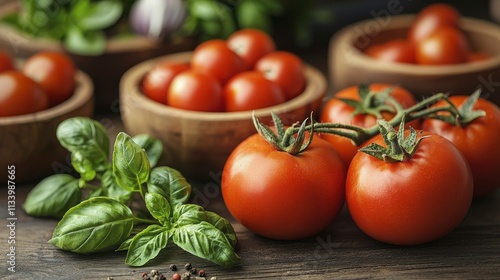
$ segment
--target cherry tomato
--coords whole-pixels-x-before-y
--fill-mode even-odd
[[[224,40],[216,39],[212,39],[199,44],[194,50],[191,59],[191,68],[194,70],[205,74],[212,75],[223,85],[233,76],[238,73],[244,71],[244,62],[236,53],[231,50]]]
[[[469,123],[463,127],[450,124],[446,122],[434,119],[425,119],[422,123],[422,129],[438,134],[449,140],[463,153],[471,168],[474,179],[474,197],[482,197],[491,193],[500,187],[500,176],[497,175],[500,170],[500,145],[498,145],[498,137],[500,130],[500,109],[496,105],[480,97],[473,109],[486,111],[486,115],[478,118]],[[449,97],[449,100],[459,108],[469,96],[458,95]],[[445,101],[440,101],[433,106],[440,106],[445,105]]]
[[[401,162],[387,162],[359,151],[352,160],[347,172],[346,187],[346,202],[352,218],[358,227],[369,236],[381,242],[399,245],[416,245],[433,241],[446,235],[456,228],[468,212],[472,201],[473,185],[471,171],[464,157],[452,143],[439,135],[426,133],[429,137],[422,140],[411,158]],[[379,134],[369,141],[384,145],[383,138]]]
[[[0,73],[9,70],[14,70],[15,68],[11,57],[7,53],[0,50]]]
[[[212,76],[192,70],[186,70],[176,75],[172,81],[167,94],[167,105],[177,108],[196,111],[219,112],[223,110],[224,106],[223,92],[222,88],[216,79]]]
[[[456,28],[458,27],[458,23],[461,15],[460,15],[459,11],[452,6],[444,3],[436,3],[428,6],[420,11],[412,24],[408,33],[408,37],[411,42],[416,43],[421,41],[433,33],[439,28],[444,26],[448,26]]]
[[[41,87],[34,81],[19,71],[12,70],[8,70],[0,73],[0,117],[12,116],[28,114],[40,111],[48,108],[49,106],[47,96]]]
[[[245,69],[249,70],[253,69],[256,62],[259,59],[263,56],[271,52],[276,50],[275,44],[272,38],[266,33],[258,29],[247,28],[238,30],[233,33],[228,37],[227,42],[229,48],[239,55],[242,58],[245,65]]]
[[[255,66],[255,70],[259,71],[265,74],[266,78],[274,82],[280,86],[285,94],[287,101],[299,95],[304,90],[306,83],[306,78],[304,72],[304,65],[301,59],[296,55],[290,52],[284,51],[275,51],[270,53],[269,53],[258,60]]]
[[[340,98],[355,100],[360,101],[359,89],[358,86],[352,86],[344,89],[338,92],[330,99],[326,102],[322,110],[320,117],[320,122],[331,122],[349,124],[367,128],[377,124],[377,116],[366,113],[359,114],[352,116],[355,108],[338,99]],[[330,142],[339,153],[345,165],[348,166],[351,160],[361,146],[357,146],[349,139],[341,136],[329,134],[321,134],[320,137]],[[391,96],[405,108],[411,107],[416,101],[411,93],[402,87],[381,83],[373,83],[369,85],[371,91],[380,93],[392,86]],[[389,120],[393,118],[395,114],[388,111],[382,111],[382,116],[385,120]],[[415,128],[420,128],[419,120],[406,124]]]
[[[465,37],[459,29],[448,27],[442,27],[421,41],[416,46],[416,61],[418,64],[431,65],[441,65],[462,63],[467,62],[468,56],[470,49],[469,45]]]
[[[28,58],[22,68],[23,73],[35,81],[39,83],[48,96],[50,106],[54,106],[68,99],[73,93],[76,82],[75,78],[76,68],[72,60],[65,54],[61,52],[47,51],[39,52]]]
[[[482,52],[477,51],[475,52],[473,51],[469,53],[467,59],[468,62],[474,62],[486,60],[492,57],[490,56],[492,55],[486,54],[488,53]]]
[[[341,210],[344,200],[345,169],[335,150],[327,142],[315,136],[310,146],[304,151],[296,156],[275,149],[258,134],[256,134],[246,139],[235,148],[225,163],[222,175],[221,188],[224,201],[232,216],[244,226],[256,234],[270,238],[284,240],[291,240],[304,238],[314,235],[329,226]]]
[[[189,69],[189,64],[182,62],[161,61],[155,65],[152,69],[148,71],[144,78],[142,82],[143,91],[146,96],[155,101],[166,105],[166,98],[169,87],[174,77],[181,72]]]
[[[273,82],[265,78],[264,74],[256,71],[246,71],[236,75],[230,79],[224,88],[226,111],[230,112],[251,110],[268,107],[282,103],[285,101],[285,96],[280,87]]]
[[[371,46],[366,50],[366,54],[374,58],[385,62],[408,63],[415,63],[415,53],[413,44],[405,40],[395,39],[388,42]]]

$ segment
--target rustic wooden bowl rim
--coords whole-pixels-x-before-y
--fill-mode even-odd
[[[374,71],[382,73],[397,73],[403,75],[425,76],[454,75],[466,74],[472,72],[485,71],[489,69],[496,68],[500,65],[500,56],[497,55],[485,60],[472,63],[468,63],[449,65],[428,66],[399,63],[387,63],[373,59],[355,47],[352,43],[360,34],[352,31],[357,30],[375,19],[368,19],[343,28],[336,36],[332,37],[332,41],[337,42],[336,47],[341,45],[347,55],[352,55],[347,59],[351,63],[361,65],[368,71]],[[481,33],[491,37],[497,38],[500,43],[500,27],[492,23],[483,20],[465,17],[462,17],[460,21],[460,27],[468,33]],[[385,28],[381,29],[381,32],[393,29],[401,29],[409,27],[416,15],[399,15],[397,16],[392,16],[389,25]]]
[[[252,112],[257,116],[266,116],[273,112],[280,114],[303,106],[322,97],[326,88],[326,79],[319,70],[307,64],[305,66],[305,72],[307,83],[304,92],[295,98],[281,104],[252,111],[229,112],[200,112],[175,108],[161,104],[150,99],[142,93],[139,86],[146,72],[156,63],[163,60],[168,59],[179,61],[187,61],[193,52],[190,51],[167,55],[153,59],[147,60],[136,65],[131,68],[122,76],[120,90],[122,95],[130,98],[130,106],[141,106],[149,112],[154,112],[160,115],[192,120],[215,121],[228,121],[247,120],[252,117]]]
[[[78,70],[76,74],[76,86],[74,92],[70,98],[62,103],[42,111],[37,112],[30,114],[16,116],[0,117],[0,126],[32,123],[48,121],[76,110],[89,101],[93,96],[93,83],[91,79],[87,74],[80,70]]]

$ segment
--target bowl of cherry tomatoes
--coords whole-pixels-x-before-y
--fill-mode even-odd
[[[444,91],[452,95],[472,92],[480,86],[490,101],[500,105],[500,90],[497,85],[500,80],[500,49],[496,47],[500,42],[500,25],[491,22],[462,16],[454,7],[447,4],[440,3],[427,6],[415,15],[394,15],[383,18],[373,18],[343,28],[331,38],[329,50],[329,77],[334,91],[365,82],[381,82],[400,85],[411,91],[416,97],[425,96]]]
[[[287,126],[310,117],[311,112],[318,112],[327,87],[326,77],[317,69],[305,63],[296,55],[287,51],[277,50],[273,39],[264,32],[253,29],[240,29],[224,40],[216,39],[206,41],[200,44],[192,51],[163,56],[140,63],[128,70],[121,79],[120,90],[120,107],[125,130],[132,134],[147,133],[162,140],[164,147],[164,155],[162,160],[165,164],[181,171],[185,176],[200,179],[205,179],[219,175],[228,156],[239,143],[256,132],[252,119],[252,113],[264,122],[272,122],[271,112],[278,114]]]
[[[75,67],[71,59],[65,53],[54,51],[47,51],[39,52],[23,60],[19,60],[9,55],[5,52],[0,51],[0,166],[6,168],[0,175],[0,181],[7,183],[7,179],[17,183],[32,182],[52,174],[62,172],[70,172],[71,166],[67,158],[68,153],[59,143],[56,137],[56,130],[59,123],[68,118],[78,116],[92,117],[94,108],[93,83],[89,76]]]

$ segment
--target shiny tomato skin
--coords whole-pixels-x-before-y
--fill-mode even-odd
[[[314,138],[311,145],[303,152],[296,157],[285,152],[276,150],[259,135],[255,134],[249,137],[236,147],[226,162],[222,174],[221,190],[225,204],[234,218],[251,231],[265,237],[282,240],[295,240],[312,236],[329,226],[341,210],[344,203],[345,185],[345,169],[335,150],[326,142],[318,137]]]
[[[467,62],[476,62],[486,60],[492,57],[491,56],[491,55],[487,53],[478,51],[473,51],[469,53],[467,57]]]
[[[210,112],[221,112],[224,108],[224,101],[222,87],[214,77],[189,69],[177,74],[172,81],[167,94],[167,105],[176,108],[188,110]]]
[[[190,68],[188,63],[182,62],[161,61],[155,65],[152,69],[147,72],[142,82],[142,88],[145,95],[149,98],[153,100],[162,104],[166,104],[166,98],[168,90],[172,80],[178,74]]]
[[[233,33],[228,37],[227,42],[229,48],[239,55],[243,60],[245,66],[245,70],[249,70],[253,69],[256,62],[259,59],[263,56],[271,52],[276,50],[276,45],[272,38],[265,32],[258,29],[248,28],[238,30]]]
[[[231,50],[224,40],[218,39],[212,39],[199,44],[194,50],[191,59],[191,68],[196,71],[213,76],[223,85],[233,76],[238,73],[244,71],[244,62],[236,53]]]
[[[452,6],[444,3],[436,3],[427,6],[418,13],[416,18],[413,22],[408,33],[408,38],[411,42],[416,43],[421,41],[433,33],[439,28],[444,26],[448,26],[456,28],[458,27],[458,23],[461,16],[460,12]]]
[[[468,61],[468,55],[470,52],[470,47],[463,33],[459,29],[448,27],[442,27],[418,43],[417,42],[415,54],[417,64],[428,65],[444,65],[464,63]]]
[[[51,107],[61,103],[69,98],[73,93],[76,83],[75,77],[77,68],[69,56],[61,52],[53,51],[43,51],[35,54],[27,59],[22,68],[23,73],[38,83],[46,93],[49,99],[49,104]]]
[[[346,98],[356,100],[360,100],[358,92],[358,86],[351,86],[338,91],[334,96],[325,103],[321,111],[320,118],[320,122],[330,122],[350,124],[362,127],[371,127],[377,124],[377,117],[367,114],[359,114],[353,117],[351,115],[355,109],[337,98]],[[354,156],[359,148],[364,145],[357,146],[349,139],[341,136],[323,133],[319,136],[328,141],[338,152],[347,167]],[[410,92],[403,88],[398,86],[394,86],[391,96],[405,108],[409,107],[416,104],[416,100]],[[371,83],[370,89],[376,92],[380,92],[392,86],[390,84],[380,83]],[[389,120],[394,117],[394,113],[384,112],[382,114],[385,120]],[[411,126],[416,129],[420,127],[419,121],[412,121],[406,125]]]
[[[395,39],[387,42],[370,46],[365,52],[368,55],[373,58],[384,62],[399,63],[406,63],[415,64],[415,56],[414,45],[408,41],[400,39]]]
[[[49,108],[48,98],[42,88],[34,81],[19,71],[13,70],[8,70],[0,73],[0,117],[14,116],[34,113]]]
[[[305,69],[304,63],[302,61],[297,55],[287,51],[274,51],[262,57],[256,62],[255,69],[265,74],[266,78],[274,82],[280,86],[285,94],[287,100],[294,98],[302,93],[307,83],[306,78],[304,73]]]
[[[439,120],[431,119],[425,119],[422,123],[422,129],[438,134],[449,140],[463,153],[471,168],[474,179],[474,197],[477,198],[489,195],[500,187],[500,178],[499,174],[500,168],[500,145],[498,145],[498,138],[500,130],[500,110],[497,105],[480,97],[474,108],[476,110],[482,110],[486,112],[486,116],[480,117],[476,119],[464,127],[455,126]],[[450,96],[449,100],[459,108],[468,97],[464,95]],[[445,105],[445,101],[440,101],[433,106],[440,106]]]
[[[12,59],[10,55],[0,50],[0,73],[9,70],[15,70],[14,64]]]
[[[224,88],[225,104],[225,110],[229,112],[252,110],[273,106],[285,102],[286,97],[279,86],[266,78],[262,73],[255,71],[246,71],[236,75],[228,81]]]
[[[408,161],[387,163],[362,152],[358,152],[353,159],[347,171],[346,188],[346,202],[350,215],[358,227],[367,235],[381,242],[398,245],[415,245],[427,243],[438,239],[448,234],[459,225],[468,212],[472,201],[473,191],[472,173],[464,157],[453,144],[441,136],[429,133],[425,133],[429,138],[423,139],[412,158]],[[372,141],[384,146],[383,139],[379,134]]]

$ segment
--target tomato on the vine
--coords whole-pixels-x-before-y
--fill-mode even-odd
[[[416,44],[416,61],[418,64],[429,65],[438,65],[455,64],[467,62],[470,51],[469,43],[463,33],[459,29],[450,27],[443,27],[438,29],[430,35]]]
[[[224,88],[225,104],[225,110],[229,112],[252,110],[277,105],[284,102],[286,98],[280,87],[273,82],[265,78],[265,77],[262,73],[255,71],[246,71],[236,75],[229,80]]]
[[[498,143],[498,138],[500,130],[500,110],[498,106],[483,98],[479,98],[473,107],[473,110],[481,110],[485,112],[484,116],[479,117],[464,125],[456,125],[440,120],[427,118],[422,123],[422,129],[438,134],[449,140],[463,153],[471,168],[474,180],[474,197],[482,197],[487,195],[500,188],[500,177],[498,174],[500,170],[500,146]],[[460,109],[470,96],[458,95],[449,97],[449,100]],[[445,101],[440,101],[433,106],[439,106],[446,105]]]
[[[22,115],[37,112],[49,108],[48,98],[44,91],[35,81],[18,71],[11,70],[0,73],[0,117]]]
[[[43,51],[35,54],[27,59],[22,68],[23,73],[38,83],[46,93],[49,99],[49,104],[51,107],[61,103],[69,98],[73,93],[76,83],[75,74],[76,76],[76,68],[73,62],[69,56],[61,52],[51,51]]]
[[[233,76],[238,73],[244,71],[244,63],[241,57],[231,50],[224,40],[218,39],[212,39],[199,44],[194,50],[191,59],[191,68],[196,71],[213,76],[223,85]]]
[[[378,60],[386,62],[409,63],[415,63],[415,56],[414,45],[409,42],[410,41],[399,39],[395,39],[387,42],[370,46],[365,52],[369,56]]]
[[[173,107],[188,110],[212,112],[219,112],[223,110],[224,106],[224,101],[222,88],[216,79],[212,76],[189,69],[177,74],[172,81],[167,94],[166,104]]]
[[[344,203],[345,168],[335,150],[324,140],[314,136],[311,145],[298,155],[292,155],[287,152],[278,150],[272,146],[258,133],[249,137],[236,147],[227,160],[223,170],[221,188],[224,201],[232,216],[244,226],[256,234],[270,238],[284,240],[293,240],[309,237],[319,232],[329,226],[339,213]]]
[[[190,68],[188,63],[182,62],[160,61],[151,69],[146,73],[142,82],[142,88],[145,95],[149,98],[157,102],[164,104],[166,103],[166,98],[169,87],[174,77],[178,74]]]
[[[348,124],[354,125],[366,128],[376,125],[378,116],[373,114],[374,104],[364,104],[360,96],[360,90],[367,90],[356,86],[351,86],[339,91],[330,99],[326,102],[322,109],[320,117],[320,122],[330,122]],[[370,83],[369,90],[376,94],[380,94],[386,90],[391,89],[390,96],[393,98],[405,108],[411,107],[417,102],[411,93],[402,87],[383,83]],[[345,165],[348,166],[352,158],[360,147],[355,145],[351,140],[345,137],[337,135],[323,133],[319,136],[331,143],[339,153]],[[381,110],[380,114],[383,119],[390,120],[395,116],[395,112]],[[358,109],[340,99],[346,99],[358,101],[360,107],[356,115],[352,115]],[[418,119],[407,124],[407,126],[411,126],[418,129],[420,125]]]
[[[473,185],[471,171],[464,157],[454,145],[443,137],[436,134],[424,133],[424,137],[417,146],[414,154],[401,161],[385,161],[360,151],[354,157],[348,169],[346,183],[346,204],[353,220],[360,229],[369,236],[381,242],[399,245],[415,245],[430,242],[445,236],[458,226],[467,214],[471,204],[473,193]],[[384,145],[383,137],[379,134],[369,141],[380,145]]]
[[[275,44],[272,38],[265,32],[258,29],[248,28],[238,30],[233,33],[228,37],[227,42],[229,48],[239,55],[243,60],[246,70],[250,70],[254,68],[255,63],[263,56],[271,52],[276,50]]]
[[[301,59],[296,55],[287,51],[274,51],[262,57],[256,62],[255,69],[265,74],[266,78],[274,82],[280,86],[285,94],[287,101],[297,96],[302,93],[306,85],[306,78],[304,73],[305,67]]]
[[[458,10],[452,6],[444,3],[436,3],[427,6],[419,12],[416,18],[413,22],[408,33],[408,37],[411,42],[416,43],[420,42],[433,33],[439,28],[446,26],[457,28],[460,17],[461,16]]]
[[[0,73],[9,70],[13,70],[15,69],[13,61],[10,55],[0,50]]]

